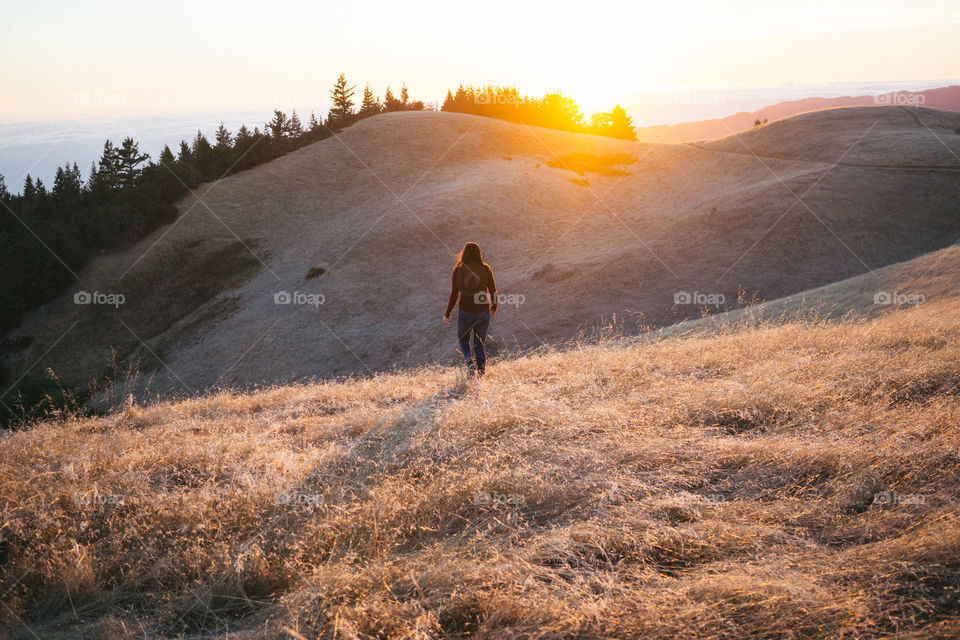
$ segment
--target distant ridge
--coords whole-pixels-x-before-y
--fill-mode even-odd
[[[774,121],[806,112],[834,108],[854,106],[918,106],[949,111],[960,111],[960,84],[916,92],[902,91],[871,95],[825,98],[815,97],[777,103],[752,112],[741,112],[722,118],[678,123],[674,125],[660,125],[636,128],[638,142],[678,143],[719,138],[750,129],[756,120]]]

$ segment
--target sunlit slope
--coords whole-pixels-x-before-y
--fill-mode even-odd
[[[960,117],[959,113],[916,107],[847,107],[805,113],[756,128],[750,132],[732,135],[704,143],[694,143],[706,148],[736,153],[846,164],[911,168],[938,168],[960,170],[960,135],[956,130]]]
[[[44,423],[0,439],[0,591],[0,625],[14,638],[236,638],[687,638],[705,640],[752,638],[955,638],[960,636],[960,456],[960,315],[957,303],[935,302],[865,322],[799,322],[748,327],[619,346],[604,344],[503,360],[479,382],[450,367],[428,367],[356,380],[284,386],[245,393],[230,391],[148,406],[131,404],[106,417]]]
[[[156,390],[193,390],[222,381],[232,384],[360,372],[454,358],[454,331],[440,324],[454,253],[469,239],[482,244],[507,300],[493,325],[492,350],[564,339],[615,314],[660,326],[700,315],[696,305],[674,305],[681,292],[724,297],[723,307],[735,307],[739,288],[768,301],[868,272],[945,246],[960,236],[958,161],[960,115],[892,107],[820,112],[778,122],[734,138],[693,145],[650,145],[547,130],[460,114],[399,112],[365,120],[339,134],[260,167],[202,187],[180,204],[180,219],[122,254],[101,257],[86,271],[76,289],[125,293],[121,308],[73,305],[72,292],[22,331],[35,339],[14,370],[36,363],[34,372],[50,367],[67,382],[76,385],[104,372],[114,346],[118,359],[138,362]],[[279,292],[298,293],[303,304],[275,304]]]

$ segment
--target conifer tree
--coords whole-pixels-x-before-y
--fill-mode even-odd
[[[159,157],[159,164],[164,165],[172,169],[175,163],[175,158],[169,146],[170,145],[165,145]]]
[[[130,137],[126,137],[123,141],[120,148],[116,150],[117,168],[117,174],[120,185],[124,187],[132,187],[141,174],[141,170],[138,166],[149,159],[149,154],[140,154],[137,143]]]
[[[29,172],[26,177],[23,189],[22,194],[23,199],[28,202],[34,200],[36,197],[37,192],[32,178]]]
[[[233,142],[231,135],[222,122],[221,122],[215,136],[215,144],[214,148],[221,152],[231,150]]]
[[[275,142],[279,142],[283,140],[288,129],[289,125],[287,117],[282,111],[274,109],[274,116],[269,122],[265,124],[265,130],[269,130]]]
[[[290,139],[295,141],[303,135],[304,130],[299,117],[295,110],[294,110],[287,124],[285,135]]]
[[[616,104],[610,113],[610,126],[608,135],[617,138],[629,140],[636,140],[636,134],[632,123],[632,119],[628,116],[623,108]]]
[[[68,163],[63,167],[57,169],[52,190],[52,195],[59,200],[67,204],[72,203],[79,199],[82,189],[82,183],[79,168],[75,162],[72,167]]]
[[[181,140],[177,161],[179,163],[184,163],[192,161],[192,154],[190,148],[188,144],[185,140]]]
[[[101,157],[99,161],[96,173],[96,181],[93,187],[101,192],[110,192],[120,187],[120,172],[119,159],[117,150],[110,140],[106,140]]]
[[[87,184],[87,190],[92,191],[98,182],[98,178],[96,164],[95,162],[91,162],[91,166],[88,177]]]
[[[361,118],[369,117],[378,114],[382,111],[382,106],[379,101],[378,97],[375,96],[368,82],[364,87],[363,97],[358,116]]]
[[[402,110],[403,106],[402,102],[395,98],[388,84],[386,89],[384,101],[384,111],[391,112]]]
[[[355,115],[353,109],[354,103],[352,100],[356,86],[348,87],[348,83],[344,73],[341,73],[335,83],[331,93],[333,104],[328,114],[327,123],[330,128],[335,129],[344,127],[352,123]]]

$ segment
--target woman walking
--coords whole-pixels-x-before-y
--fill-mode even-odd
[[[497,311],[497,295],[495,282],[490,266],[484,263],[479,245],[469,241],[463,247],[453,271],[451,281],[451,291],[443,318],[443,324],[448,324],[453,309],[459,299],[459,307],[457,323],[459,346],[469,373],[484,376],[486,360],[484,345],[490,321]],[[471,342],[474,351],[471,355]]]

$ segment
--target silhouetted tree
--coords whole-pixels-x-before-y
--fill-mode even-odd
[[[355,86],[349,88],[345,74],[341,73],[335,83],[331,93],[333,104],[328,114],[327,122],[327,126],[333,129],[337,129],[347,126],[352,123],[355,118],[353,110],[354,103],[352,99],[355,90]]]
[[[233,141],[231,135],[222,122],[221,122],[215,135],[215,143],[214,148],[221,152],[229,151],[232,147]]]
[[[304,134],[304,130],[301,122],[295,110],[294,110],[287,124],[285,133],[288,138],[295,141],[299,139]]]
[[[201,175],[190,147],[186,141],[182,140],[180,145],[176,163],[176,174],[188,188],[192,188],[198,185],[201,181]]]
[[[631,119],[619,105],[617,105],[609,112],[601,112],[593,114],[590,127],[588,132],[600,135],[629,140],[636,140],[636,136]]]
[[[265,129],[269,130],[275,142],[281,142],[284,138],[288,130],[289,125],[286,114],[279,110],[274,110],[274,117],[265,125]]]
[[[165,145],[161,152],[158,160],[159,164],[165,165],[171,168],[175,165],[175,158],[169,146],[170,145]]]
[[[404,110],[419,111],[425,110],[423,102],[418,100],[412,101],[410,99],[408,90],[406,84],[403,82],[401,93],[401,101]]]
[[[230,170],[233,156],[233,137],[221,122],[215,134],[215,142],[213,148],[213,155],[215,168],[213,172],[217,177],[221,177]]]
[[[52,195],[63,205],[68,205],[78,202],[83,189],[83,183],[81,178],[80,171],[76,163],[71,166],[67,163],[63,168],[57,168],[52,191]]]
[[[241,125],[235,138],[234,143],[234,161],[236,164],[236,168],[241,169],[247,168],[253,166],[253,160],[248,153],[255,143],[253,135],[245,125]]]
[[[98,180],[97,171],[95,162],[91,162],[91,167],[89,172],[86,186],[88,191],[92,192]]]
[[[391,112],[403,110],[403,103],[399,100],[397,100],[388,85],[385,92],[383,108],[384,112]]]
[[[382,111],[382,106],[370,87],[369,83],[366,83],[360,108],[358,113],[358,117],[363,118],[378,114]]]
[[[631,140],[636,140],[636,133],[631,118],[622,107],[616,104],[610,113],[611,117],[611,129],[609,135],[616,138]]]
[[[192,154],[190,148],[188,144],[185,140],[181,140],[178,153],[177,162],[181,164],[188,162],[192,162]]]
[[[126,187],[132,187],[141,174],[141,170],[138,166],[149,160],[149,154],[140,154],[137,143],[130,137],[126,137],[123,141],[120,148],[116,150],[117,168],[117,173],[121,186]]]
[[[540,112],[541,126],[568,131],[576,131],[584,129],[583,117],[574,101],[559,92],[553,92],[545,95],[540,104]]]
[[[29,172],[26,176],[22,193],[23,200],[29,202],[35,199],[37,194],[37,191],[35,187],[34,182]]]
[[[104,145],[103,151],[95,173],[92,179],[91,189],[97,197],[103,197],[121,187],[120,166],[120,162],[118,152],[110,140],[107,140]]]

